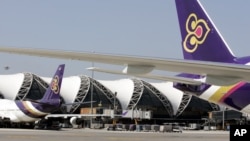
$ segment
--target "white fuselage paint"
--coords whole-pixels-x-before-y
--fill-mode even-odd
[[[10,119],[11,122],[33,122],[39,119],[40,118],[33,118],[28,116],[20,110],[18,106],[16,105],[15,101],[5,99],[1,99],[0,102],[0,117],[2,118],[6,118]],[[44,113],[37,110],[29,101],[25,101],[27,106],[28,106],[29,110],[30,112],[30,110],[40,114],[41,115],[47,115],[47,113]]]
[[[211,96],[212,97],[215,93],[220,87],[220,86],[211,85],[211,87],[210,87],[199,96],[201,98],[205,100],[209,100]]]

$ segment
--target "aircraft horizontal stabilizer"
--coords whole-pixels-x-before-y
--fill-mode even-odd
[[[62,104],[62,106],[73,105],[74,104],[78,104],[83,105],[84,104],[95,103],[97,101],[87,101],[85,102],[78,102],[70,103],[66,103]]]

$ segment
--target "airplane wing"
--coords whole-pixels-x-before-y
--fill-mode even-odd
[[[206,83],[218,85],[229,85],[234,84],[240,81],[250,81],[250,75],[249,77],[250,70],[250,66],[244,65],[224,63],[211,62],[205,61],[200,61],[177,59],[155,58],[146,57],[130,56],[121,55],[105,54],[86,52],[77,52],[57,50],[51,50],[28,48],[1,47],[0,48],[0,52],[28,55],[35,56],[47,57],[56,58],[77,60],[86,61],[96,62],[110,64],[119,65],[123,65],[126,67],[122,72],[133,75],[140,74],[140,75],[149,73],[153,70],[160,70],[176,72],[184,73],[197,74],[206,76]]]
[[[66,118],[73,117],[82,118],[95,117],[99,117],[97,116],[104,117],[110,117],[110,115],[102,114],[50,114],[44,117],[45,119],[52,118]]]
[[[151,74],[142,74],[144,75],[135,74],[134,76],[142,78],[152,79],[159,80],[175,82],[179,83],[183,83],[193,85],[201,85],[202,83],[201,81],[193,80],[195,79],[181,77],[175,76],[166,76]],[[129,75],[120,71],[112,70],[103,69],[95,67],[89,67],[91,68],[86,68],[89,70],[99,72],[115,74],[122,75]]]

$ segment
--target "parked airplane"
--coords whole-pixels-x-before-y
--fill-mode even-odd
[[[33,122],[38,120],[44,117],[59,108],[61,104],[60,95],[61,84],[63,76],[64,70],[65,65],[64,64],[59,66],[47,90],[42,99],[38,100],[19,100],[17,101],[5,99],[0,99],[0,115],[1,119],[6,120],[10,120],[8,121],[16,123],[27,122]]]
[[[182,47],[184,59],[191,60],[198,60],[214,62],[220,62],[234,64],[249,65],[250,60],[250,56],[242,57],[237,57],[233,54],[228,45],[225,41],[204,9],[198,0],[176,0],[176,5],[178,16],[181,34],[182,40]],[[250,97],[249,93],[250,89],[250,83],[245,81],[240,81],[231,85],[223,86],[205,84],[197,85],[196,86],[187,84],[180,83],[176,83],[175,87],[187,93],[193,94],[201,98],[215,103],[219,103],[236,110],[244,112],[250,114]],[[234,74],[230,77],[207,75],[205,77],[201,75],[196,75],[182,73],[179,76],[191,78],[198,80],[207,79],[207,81],[230,81]]]
[[[122,72],[114,71],[119,73],[132,75],[163,80],[169,80],[179,82],[175,86],[183,91],[195,94],[204,99],[215,102],[220,104],[224,104],[229,107],[243,112],[250,113],[250,95],[246,94],[250,91],[250,75],[249,77],[250,70],[250,66],[247,65],[250,61],[250,57],[245,57],[239,58],[234,56],[226,43],[198,0],[176,0],[176,4],[181,30],[183,43],[182,43],[184,54],[184,60],[179,59],[149,58],[145,57],[127,56],[94,53],[78,52],[73,52],[54,50],[48,50],[29,48],[20,48],[0,47],[0,52],[4,52],[37,56],[49,57],[67,59],[71,59],[121,65],[126,65]],[[167,77],[169,76],[161,76],[150,73],[153,70],[158,70],[171,71],[185,73],[177,76]]]

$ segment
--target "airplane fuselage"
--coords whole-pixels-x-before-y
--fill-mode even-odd
[[[44,116],[48,114],[46,113],[44,113],[37,110],[32,104],[32,102],[28,101],[14,101],[5,99],[1,99],[0,102],[0,116],[3,120],[5,118],[10,120],[12,122],[33,122],[39,119],[39,116]],[[32,113],[30,112],[38,114],[37,115],[37,117],[34,117],[28,116],[27,112],[28,113]]]
[[[188,94],[191,94],[205,100],[222,105],[229,107],[238,111],[250,114],[250,96],[249,92],[250,88],[250,83],[244,82],[239,82],[235,84],[228,86],[219,86],[213,85],[203,84],[199,86],[195,86],[179,84],[175,84],[176,88],[181,90]]]

